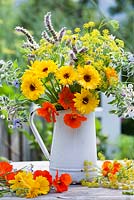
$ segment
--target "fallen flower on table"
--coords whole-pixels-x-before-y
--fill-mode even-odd
[[[103,159],[101,167],[91,165],[91,162],[87,161],[84,162],[84,167],[85,177],[81,182],[82,185],[85,186],[92,188],[96,187],[109,188],[114,189],[118,189],[122,190],[122,194],[130,194],[130,195],[134,194],[134,161],[132,160],[125,159],[121,161],[113,160],[114,161],[104,160]],[[90,174],[90,169],[92,172],[93,168],[96,172],[96,177],[95,177],[91,179]]]
[[[37,170],[33,172],[31,168],[31,170],[27,170],[24,168],[20,170],[15,170],[11,164],[7,162],[0,162],[0,196],[3,196],[5,193],[16,194],[16,196],[30,198],[34,198],[40,195],[44,195],[50,192],[51,188],[52,189],[56,192],[61,192],[66,191],[68,190],[68,186],[71,184],[72,180],[71,176],[68,174],[62,174],[58,177],[58,172],[57,170],[56,175],[54,179],[53,179],[51,174],[46,170]]]
[[[57,170],[55,178],[53,182],[53,184],[56,190],[56,192],[60,192],[67,191],[68,190],[68,186],[71,184],[72,180],[71,176],[68,174],[62,174],[59,178],[58,173],[58,172]]]
[[[102,165],[102,172],[104,176],[107,176],[109,173],[113,175],[117,173],[115,172],[119,172],[120,169],[122,165],[120,165],[122,164],[116,161],[113,162],[109,161],[105,161]]]

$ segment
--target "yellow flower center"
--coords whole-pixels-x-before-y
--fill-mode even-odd
[[[86,82],[90,82],[91,78],[91,76],[89,75],[84,75],[84,79]]]
[[[89,101],[88,97],[84,97],[82,103],[84,104],[88,104]]]
[[[30,86],[30,90],[33,91],[35,90],[35,87],[32,83]]]
[[[44,72],[48,71],[48,67],[46,67],[43,69],[43,73]]]
[[[69,78],[69,74],[67,73],[65,73],[64,76],[65,79],[68,79]]]

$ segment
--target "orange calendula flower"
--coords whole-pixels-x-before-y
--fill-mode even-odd
[[[70,109],[68,108],[74,109],[74,100],[73,102],[74,95],[70,90],[69,88],[65,86],[62,90],[60,94],[59,92],[59,97],[58,104],[59,102],[64,109]]]
[[[107,78],[110,85],[113,85],[117,83],[118,81],[118,77],[117,73],[115,69],[111,67],[107,67],[105,71],[106,75]]]
[[[109,173],[114,175],[115,174],[120,170],[121,166],[122,166],[119,162],[115,161],[113,163],[110,161],[105,161],[102,166],[102,172],[103,176],[107,176]]]
[[[50,185],[52,185],[52,177],[50,173],[46,170],[36,170],[33,175],[34,179],[37,179],[35,178],[39,176],[46,177],[49,182]]]
[[[64,119],[64,123],[72,128],[79,128],[81,126],[81,122],[84,121],[88,120],[87,119],[87,118],[79,114],[75,113],[71,113],[69,114],[65,114]]]
[[[62,174],[59,178],[58,174],[58,170],[56,173],[55,179],[53,181],[53,185],[55,188],[56,192],[60,192],[60,193],[68,190],[68,186],[72,183],[72,179],[70,175],[68,174]]]
[[[38,115],[46,119],[47,122],[56,122],[55,115],[58,115],[58,111],[57,113],[55,106],[48,102],[46,102],[42,104],[42,108],[38,108],[37,111]]]
[[[1,162],[0,163],[0,176],[3,176],[12,171],[13,167],[10,163],[3,161]]]

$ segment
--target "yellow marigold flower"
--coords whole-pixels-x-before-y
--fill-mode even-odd
[[[43,60],[41,61],[36,61],[32,64],[31,69],[31,70],[35,71],[36,75],[40,78],[44,78],[48,76],[48,74],[52,72],[53,74],[57,69],[58,68],[57,65],[51,60]]]
[[[35,185],[38,184],[39,184],[39,194],[47,194],[48,193],[50,189],[49,182],[46,177],[40,176],[38,176],[37,178],[36,176]]]
[[[59,70],[57,70],[56,74],[55,74],[57,79],[60,79],[60,83],[64,85],[71,84],[69,85],[73,84],[74,81],[77,80],[77,74],[75,70],[74,70],[72,66],[61,66],[63,67],[59,68]]]
[[[77,33],[81,31],[80,28],[76,28],[73,30]]]
[[[90,65],[86,65],[83,67],[78,67],[78,83],[86,89],[95,89],[97,88],[99,84],[101,79],[100,80],[100,76],[98,72],[95,68]]]
[[[28,76],[33,77],[38,77],[35,71],[33,71],[29,69],[27,70],[26,70],[21,78],[23,81],[26,77],[27,80],[27,77],[30,77]]]
[[[26,197],[29,198],[33,198],[37,197],[40,193],[38,192],[40,192],[39,187],[39,183],[36,183],[34,180],[34,183],[28,190],[26,194]]]
[[[36,100],[44,93],[44,89],[45,89],[41,81],[35,76],[30,75],[26,76],[24,74],[25,78],[22,77],[22,79],[21,90],[24,96],[28,99],[32,100]]]
[[[93,94],[87,90],[83,89],[82,88],[81,93],[75,93],[75,98],[73,99],[75,103],[75,105],[74,103],[76,109],[82,114],[88,114],[93,111],[94,111],[94,109],[98,106],[99,102],[99,101],[96,96],[96,95]]]
[[[10,187],[11,189],[16,191],[17,190],[20,188],[26,188],[31,187],[29,186],[33,183],[34,179],[33,181],[33,176],[31,172],[27,172],[23,171],[24,172],[19,172],[15,177],[15,179],[9,181],[9,182],[11,185]]]
[[[105,71],[106,75],[109,85],[113,85],[117,83],[118,81],[118,77],[117,73],[114,68],[110,67],[107,67]]]

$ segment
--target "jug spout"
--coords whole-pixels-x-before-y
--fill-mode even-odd
[[[30,114],[30,117],[29,121],[30,123],[30,127],[39,145],[41,149],[47,160],[50,160],[50,155],[41,137],[37,129],[36,128],[35,124],[34,123],[34,118],[36,111],[35,109],[34,112],[33,110]]]

